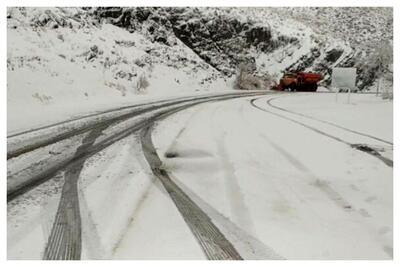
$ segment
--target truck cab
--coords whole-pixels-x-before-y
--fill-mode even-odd
[[[280,79],[279,84],[276,88],[278,90],[301,91],[311,92],[315,92],[318,88],[318,84],[317,83],[323,79],[322,75],[318,73],[306,72],[298,72],[296,73],[292,72],[288,72],[283,75],[284,76]]]

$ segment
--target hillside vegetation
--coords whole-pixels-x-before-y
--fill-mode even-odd
[[[387,87],[391,87],[391,71],[388,67],[392,61],[393,13],[391,8],[222,8],[135,7],[125,8],[118,7],[96,8],[25,8],[15,7],[7,9],[7,68],[9,113],[24,113],[24,106],[49,106],[61,103],[70,109],[81,102],[89,111],[91,106],[98,107],[99,103],[119,103],[145,95],[169,95],[199,91],[215,91],[234,88],[236,76],[249,77],[250,86],[243,89],[267,89],[286,71],[318,71],[324,75],[324,84],[329,86],[332,67],[357,67],[358,74],[357,85],[361,89],[367,89],[376,84],[377,76],[383,71]],[[382,54],[387,58],[382,68]]]

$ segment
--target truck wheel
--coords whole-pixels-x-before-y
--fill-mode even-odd
[[[316,84],[312,84],[310,87],[310,91],[312,92],[316,92],[318,88],[318,85]]]

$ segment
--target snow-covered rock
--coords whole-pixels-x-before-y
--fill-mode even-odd
[[[318,71],[325,75],[325,83],[329,85],[331,72],[333,67],[358,67],[358,73],[357,86],[362,89],[372,85],[377,76],[375,64],[370,64],[370,58],[380,43],[385,42],[390,42],[393,36],[392,22],[392,8],[314,8],[310,7],[292,8],[189,8],[178,7],[154,8],[140,7],[138,8],[102,8],[96,10],[97,16],[129,30],[139,30],[152,37],[152,41],[173,45],[173,41],[167,39],[167,35],[171,39],[178,38],[209,64],[226,76],[230,77],[238,72],[238,66],[243,63],[250,64],[256,63],[257,67],[255,71],[259,74],[269,73],[277,78],[285,71]],[[114,18],[109,21],[110,11]]]
[[[8,131],[26,128],[26,120],[31,121],[43,122],[44,117],[49,122],[80,114],[128,103],[148,95],[154,96],[169,95],[202,91],[226,89],[226,84],[219,72],[212,68],[179,40],[175,38],[175,45],[171,46],[158,42],[154,42],[147,36],[138,31],[130,32],[123,28],[107,23],[99,23],[91,9],[73,8],[9,8],[7,16],[8,24],[7,30],[8,38],[7,49]]]
[[[325,85],[329,85],[332,67],[357,67],[357,86],[362,89],[375,85],[379,71],[388,72],[385,68],[379,67],[380,53],[376,48],[391,42],[393,35],[393,14],[391,8],[252,8],[140,7],[56,8],[14,7],[7,10],[8,47],[7,51],[8,85],[8,107],[9,121],[15,121],[37,107],[46,113],[75,114],[79,105],[79,111],[90,111],[104,103],[118,105],[144,95],[169,95],[181,92],[216,90],[233,87],[240,65],[248,65],[254,77],[278,80],[284,71],[317,71],[323,74]]]

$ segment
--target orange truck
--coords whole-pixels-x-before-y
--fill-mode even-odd
[[[273,88],[275,90],[282,91],[286,90],[291,91],[298,91],[315,92],[318,87],[318,82],[323,79],[322,75],[318,73],[306,72],[289,73],[284,74],[280,80],[278,85]]]

